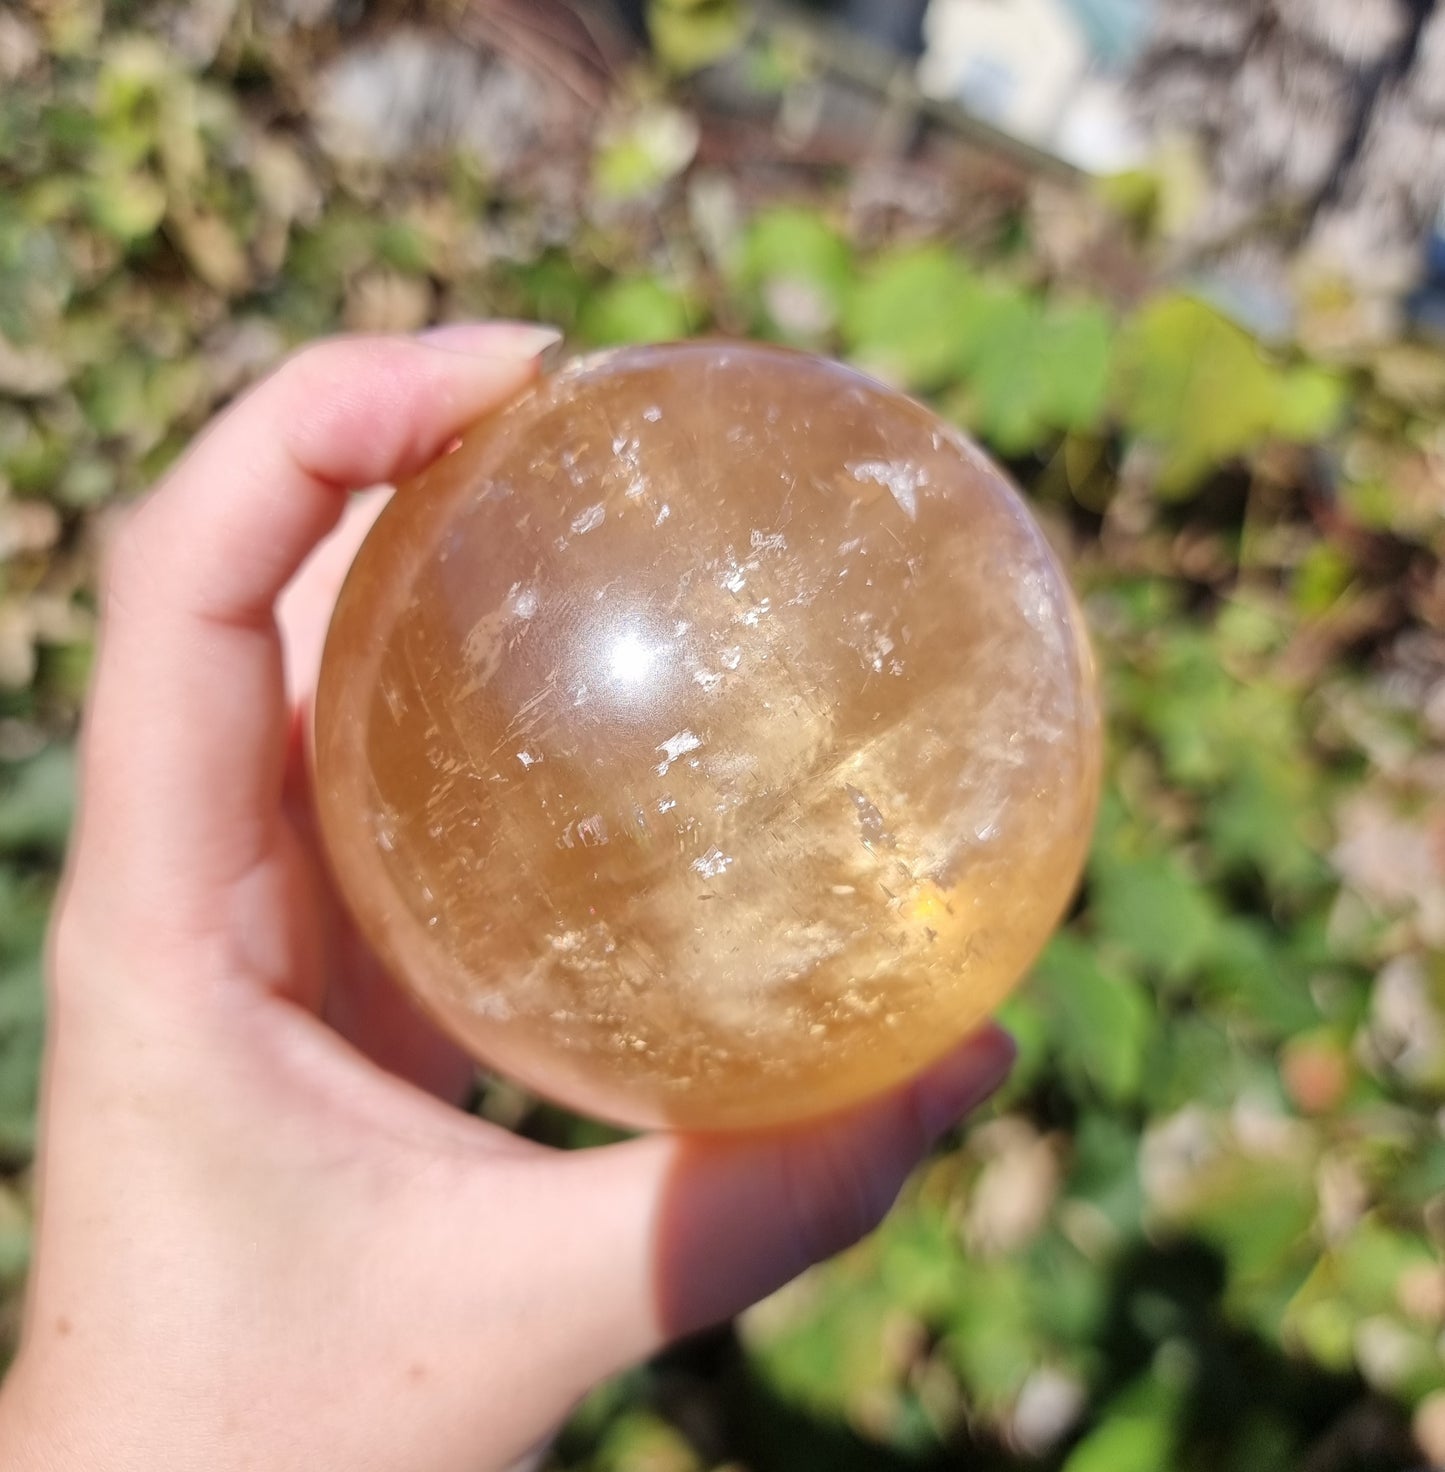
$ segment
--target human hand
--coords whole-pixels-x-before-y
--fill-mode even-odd
[[[345,543],[323,550],[284,599],[292,665],[286,670],[277,600],[341,516],[350,490],[414,474],[470,422],[516,394],[536,373],[537,331],[500,323],[418,339],[335,339],[298,354],[214,424],[120,533],[106,577],[101,645],[85,730],[80,817],[52,936],[37,1243],[21,1351],[0,1397],[0,1462],[12,1469],[465,1472],[506,1467],[540,1442],[593,1383],[683,1334],[733,1313],[871,1228],[932,1140],[1001,1083],[1013,1056],[1007,1036],[988,1028],[910,1087],[821,1124],[751,1137],[693,1139],[656,1135],[593,1151],[556,1154],[455,1109],[470,1066],[403,1007],[343,921],[312,842],[298,701],[304,705]]]

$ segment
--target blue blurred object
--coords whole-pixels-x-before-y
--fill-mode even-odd
[[[1097,65],[1107,70],[1123,70],[1130,65],[1143,47],[1153,18],[1156,0],[1067,0],[1088,40]]]
[[[1424,279],[1407,300],[1406,311],[1410,325],[1418,332],[1437,341],[1445,340],[1445,209],[1442,209],[1424,250]]]
[[[873,41],[908,56],[918,56],[923,50],[923,22],[930,0],[845,0],[841,18],[855,31]]]

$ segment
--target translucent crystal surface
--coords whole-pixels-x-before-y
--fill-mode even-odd
[[[714,343],[625,350],[574,363],[483,424],[390,503],[359,555],[334,616],[317,703],[317,760],[323,829],[340,882],[369,938],[437,1020],[486,1062],[572,1107],[631,1124],[725,1128],[776,1124],[842,1106],[914,1074],[985,1019],[1027,967],[1066,906],[1084,859],[1098,786],[1099,729],[1091,662],[1073,599],[1042,536],[1009,484],[965,439],[922,407],[837,364],[765,347]]]

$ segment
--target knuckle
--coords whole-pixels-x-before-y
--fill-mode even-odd
[[[334,392],[339,383],[344,383],[348,369],[352,370],[366,355],[371,338],[330,338],[296,349],[282,359],[271,376],[271,385],[283,399],[305,401],[308,395],[325,396],[328,391]]]
[[[269,393],[286,411],[279,419],[285,449],[296,462],[309,470],[323,463],[331,463],[376,442],[378,437],[396,433],[394,425],[407,423],[406,407],[417,386],[413,381],[418,360],[411,345],[404,340],[379,337],[335,338],[303,348],[286,359],[272,377]],[[379,403],[389,403],[397,412],[381,417],[375,412]]]

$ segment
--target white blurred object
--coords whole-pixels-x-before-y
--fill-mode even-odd
[[[1063,0],[934,0],[924,21],[926,52],[920,64],[920,83],[930,95],[957,99],[992,123],[1036,143],[1051,137],[1060,124],[1069,99],[1087,73],[1089,54],[1082,28]]]
[[[400,29],[379,40],[341,53],[319,76],[314,109],[323,145],[335,157],[393,163],[417,155],[444,154],[457,148],[472,153],[497,173],[515,168],[545,141],[549,126],[556,126],[554,99],[539,78],[504,58],[461,45],[447,35]]]
[[[1130,107],[1124,83],[1112,77],[1090,75],[1084,79],[1064,115],[1055,144],[1062,156],[1088,172],[1104,175],[1118,173],[1141,167],[1152,154],[1151,138]]]
[[[924,25],[926,50],[919,67],[919,85],[927,95],[953,101],[996,127],[1095,173],[1117,172],[1138,165],[1147,154],[1147,138],[1131,114],[1122,76],[1108,66],[1072,0],[932,0]]]
[[[1087,1405],[1088,1397],[1084,1385],[1074,1376],[1062,1370],[1045,1365],[1034,1370],[1024,1384],[1013,1409],[1009,1422],[1010,1441],[1019,1450],[1032,1457],[1041,1457],[1054,1448],[1079,1422]]]

